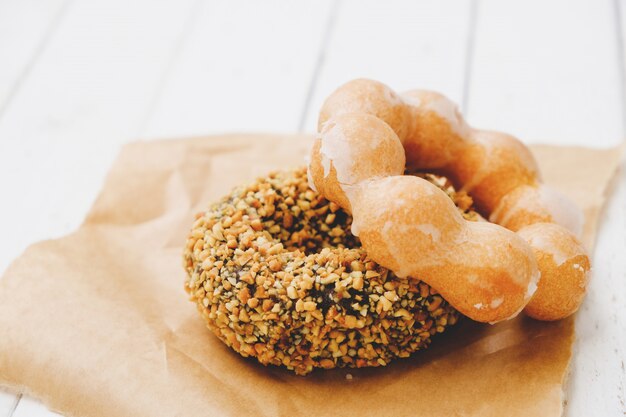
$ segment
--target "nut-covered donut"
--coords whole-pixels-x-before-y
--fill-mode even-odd
[[[319,368],[381,366],[396,357],[405,357],[429,344],[432,336],[458,321],[458,313],[431,287],[417,279],[401,278],[371,260],[350,231],[351,217],[346,211],[307,187],[306,169],[293,172],[274,173],[246,187],[238,188],[220,202],[198,216],[189,235],[184,255],[184,265],[187,272],[186,289],[209,327],[222,341],[242,355],[256,357],[261,364],[283,365],[300,375]],[[469,220],[476,220],[481,217],[470,208],[471,200],[465,193],[456,193],[444,178],[426,175],[427,182],[457,205],[457,214]]]
[[[581,231],[582,214],[568,199],[543,184],[533,156],[521,142],[507,134],[472,129],[463,119],[454,103],[438,93],[418,90],[399,95],[382,83],[361,79],[349,82],[334,92],[325,102],[321,110],[318,128],[319,134],[310,155],[309,178],[312,187],[353,214],[354,222],[353,232],[359,236],[367,253],[372,259],[402,276],[417,276],[435,288],[457,309],[474,320],[495,322],[513,317],[527,305],[526,314],[542,320],[556,320],[576,312],[584,296],[590,264],[587,254],[577,238]],[[405,167],[434,172],[447,176],[457,188],[471,193],[478,211],[493,223],[472,224],[463,221],[448,200],[435,187],[419,178],[402,176]],[[495,224],[520,233],[514,234]],[[538,267],[543,279],[538,281]]]

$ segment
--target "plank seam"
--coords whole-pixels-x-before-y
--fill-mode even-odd
[[[621,108],[622,136],[626,136],[626,68],[624,46],[623,23],[621,13],[621,9],[620,0],[613,0],[614,21],[615,25],[616,35],[618,65],[620,88]]]
[[[479,0],[472,0],[470,4],[470,9],[467,33],[464,78],[462,96],[461,109],[464,114],[468,114],[468,110],[471,78],[472,80],[472,69],[475,47],[476,30],[479,2]]]
[[[23,70],[18,76],[16,80],[10,88],[4,103],[0,103],[0,120],[1,120],[12,102],[20,90],[25,81],[29,76],[50,43],[51,40],[56,32],[68,10],[72,0],[66,0],[54,16],[44,33],[41,40],[37,45],[33,53],[27,62]]]
[[[45,31],[40,42],[38,44],[23,70],[19,75],[17,79],[10,89],[4,103],[0,103],[0,120],[2,119],[13,100],[30,74],[49,45],[51,40],[60,26],[63,19],[72,4],[72,0],[66,0],[54,16],[48,27]],[[23,396],[20,392],[17,396],[12,408],[9,410],[8,417],[13,417],[14,414]]]
[[[311,104],[314,93],[316,89],[320,74],[324,64],[329,43],[334,30],[339,7],[341,0],[334,0],[329,11],[317,58],[315,63],[314,70],[304,103],[297,130],[300,134],[303,131],[306,121],[309,108]]]
[[[23,394],[21,394],[21,393],[17,395],[12,408],[10,409],[8,414],[7,417],[13,417],[14,414],[21,399]]]

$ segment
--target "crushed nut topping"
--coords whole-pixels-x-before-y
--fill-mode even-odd
[[[246,187],[241,187],[197,217],[189,234],[184,253],[184,266],[187,272],[185,288],[211,330],[225,343],[243,356],[254,356],[262,364],[282,365],[302,376],[317,368],[384,366],[396,357],[407,357],[413,352],[428,346],[432,336],[457,322],[459,315],[437,292],[416,278],[400,278],[369,259],[358,239],[350,233],[351,217],[341,208],[308,188],[306,169],[274,173]],[[423,178],[439,186],[449,195],[467,220],[476,220],[478,215],[471,210],[472,199],[464,193],[456,193],[445,178],[423,173]]]

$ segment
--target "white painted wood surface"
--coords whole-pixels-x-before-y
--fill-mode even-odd
[[[65,8],[68,4],[68,0],[52,0],[45,2],[34,0],[25,0],[21,1],[0,1],[0,64],[0,81],[0,114],[28,76],[31,70],[37,63],[39,57],[58,26],[59,20],[64,14]]]
[[[440,90],[462,104],[472,125],[509,131],[526,141],[603,147],[617,144],[624,138],[624,49],[626,0],[533,0],[359,1],[355,0],[293,1],[113,0],[0,0],[0,188],[3,197],[0,212],[0,273],[30,242],[60,236],[77,227],[91,204],[120,145],[133,139],[207,134],[228,131],[314,131],[320,102],[340,83],[363,75],[383,80],[399,90],[418,87]],[[596,278],[577,321],[578,339],[568,393],[567,417],[626,415],[626,326],[626,174],[622,170],[606,210],[595,254]],[[36,401],[0,391],[0,416],[56,416]]]
[[[614,5],[612,1],[552,0],[500,1],[480,1],[476,22],[475,45],[471,60],[468,102],[468,120],[473,124],[513,133],[528,142],[550,142],[555,144],[600,145],[617,144],[623,138],[621,67]]]
[[[293,132],[297,130],[330,14],[333,10],[331,1],[303,2],[273,1],[260,2],[236,0],[232,1],[201,3],[185,41],[182,45],[142,130],[140,135],[146,138],[167,136],[196,135],[201,132],[252,131],[268,131]]]

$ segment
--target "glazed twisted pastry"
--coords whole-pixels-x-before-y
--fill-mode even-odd
[[[456,308],[471,318],[480,321],[496,322],[514,316],[523,308],[532,317],[544,320],[556,320],[572,314],[582,302],[590,268],[588,256],[576,236],[581,231],[582,215],[566,198],[542,184],[536,163],[531,153],[520,141],[506,134],[472,129],[466,123],[452,102],[438,93],[415,90],[400,96],[384,84],[369,80],[356,80],[343,85],[327,99],[320,113],[319,128],[320,135],[313,148],[309,168],[310,183],[326,197],[352,212],[354,219],[353,228],[368,253],[375,261],[399,274],[419,277],[436,289]],[[493,223],[469,224],[455,215],[453,208],[438,192],[419,178],[403,176],[405,166],[413,169],[426,170],[447,176],[459,189],[472,193],[477,209]],[[538,283],[538,266],[542,279]]]

